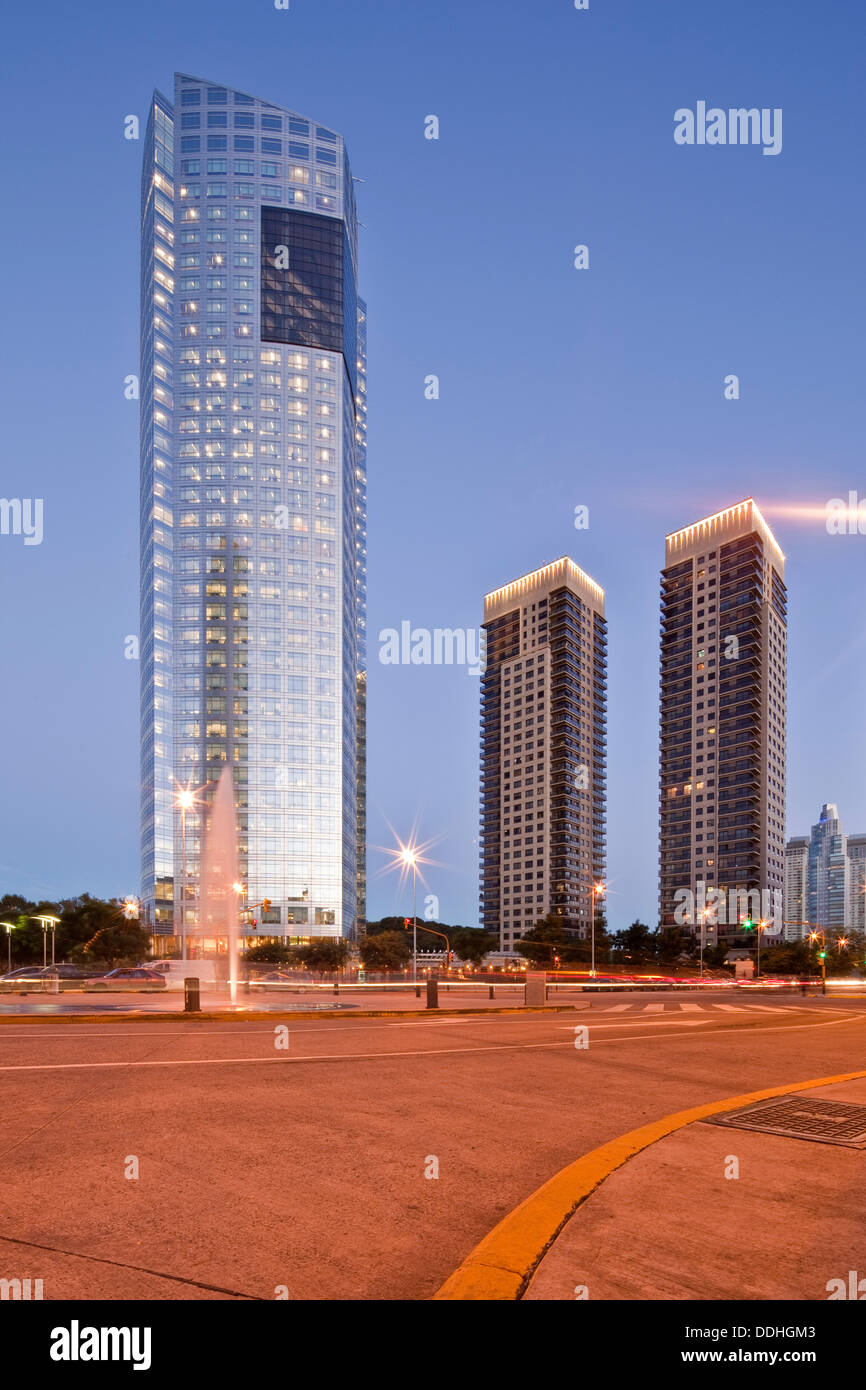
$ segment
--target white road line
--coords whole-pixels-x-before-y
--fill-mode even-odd
[[[30,1064],[0,1067],[0,1072],[51,1071],[153,1067],[218,1066],[233,1064],[297,1064],[327,1061],[351,1061],[482,1053],[489,1054],[518,1050],[553,1050],[573,1047],[572,1040],[561,1042],[527,1044],[523,1043],[505,1044],[487,1047],[444,1048],[360,1054],[353,1053],[310,1055],[299,1057],[271,1058],[230,1058],[102,1062],[63,1064]],[[865,1014],[852,1015],[846,1010],[848,1017],[821,1022],[766,1028],[760,1032],[799,1031],[809,1028],[836,1026],[850,1022],[864,1022]],[[664,1027],[655,1027],[652,1033],[617,1039],[596,1039],[596,1045],[658,1038],[666,1036]],[[708,1018],[701,1020],[680,1020],[680,1026],[703,1026],[712,1020]],[[734,1033],[755,1033],[750,1029],[724,1029],[719,1034],[727,1037]],[[624,1022],[605,1026],[625,1028],[629,1033],[633,1026]],[[674,1039],[694,1036],[680,1032],[669,1035]],[[677,1020],[669,1020],[665,1027],[676,1024]]]
[[[572,1047],[571,1041],[533,1044],[503,1044],[486,1047],[440,1048],[371,1053],[309,1054],[298,1057],[270,1057],[183,1059],[83,1062],[64,1064],[28,1064],[0,1066],[0,1072],[51,1071],[156,1067],[215,1066],[234,1064],[278,1064],[326,1061],[376,1060],[382,1058],[421,1057],[451,1054],[478,1053],[495,1053],[508,1050],[539,1050]],[[669,1020],[670,1026],[700,1026],[709,1020]],[[611,1028],[621,1027],[632,1028],[631,1024],[617,1023],[599,1026]]]

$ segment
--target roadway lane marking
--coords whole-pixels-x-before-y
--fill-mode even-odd
[[[493,1045],[488,1047],[441,1048],[371,1053],[310,1054],[299,1057],[265,1057],[186,1059],[161,1059],[134,1061],[104,1061],[94,1062],[27,1064],[0,1066],[0,1072],[53,1071],[155,1067],[218,1066],[236,1064],[283,1064],[328,1061],[350,1061],[386,1059],[477,1053],[496,1053],[508,1050],[540,1050],[573,1047],[571,1041],[529,1044],[523,1043]],[[710,1020],[670,1020],[670,1026],[701,1026]],[[619,1023],[604,1026],[632,1028],[630,1024]]]
[[[565,1042],[500,1044],[488,1047],[442,1048],[373,1053],[313,1054],[297,1057],[274,1058],[268,1057],[191,1059],[102,1062],[62,1064],[26,1064],[0,1067],[0,1072],[53,1071],[150,1067],[218,1066],[236,1064],[297,1064],[333,1061],[354,1061],[481,1053],[490,1054],[516,1050],[551,1050],[574,1047],[570,1040]],[[713,1021],[708,1018],[703,1020],[660,1020],[652,1033],[616,1039],[598,1039],[597,1044],[626,1042],[658,1039],[669,1026],[702,1026]],[[866,1014],[858,1014],[823,1022],[762,1028],[760,1032],[799,1031],[809,1028],[825,1027],[866,1020]],[[744,1028],[716,1029],[710,1036],[748,1033],[753,1036],[755,1030]],[[605,1027],[623,1027],[631,1033],[633,1026],[625,1021]],[[670,1036],[677,1039],[695,1035],[679,1033]]]

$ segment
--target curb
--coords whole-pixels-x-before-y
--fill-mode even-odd
[[[560,1171],[509,1213],[473,1250],[433,1296],[433,1301],[519,1301],[538,1265],[573,1214],[610,1175],[638,1153],[676,1131],[702,1119],[755,1102],[795,1092],[866,1078],[866,1071],[855,1071],[756,1091],[691,1108],[626,1133],[591,1151]]]
[[[316,1010],[225,1012],[220,1011],[189,1013],[184,1012],[92,1014],[17,1015],[0,1013],[0,1025],[36,1025],[67,1023],[97,1023],[110,1024],[114,1022],[230,1022],[306,1020],[310,1019],[353,1020],[361,1018],[426,1019],[437,1017],[503,1015],[552,1014],[573,1012],[592,1006],[588,1004],[569,1004],[563,1005],[499,1007],[478,1009],[444,1009],[352,1011],[330,1009]]]

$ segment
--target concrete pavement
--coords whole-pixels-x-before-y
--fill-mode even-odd
[[[43,1278],[46,1298],[274,1298],[284,1288],[293,1299],[428,1299],[495,1224],[576,1156],[661,1115],[749,1089],[843,1072],[866,1050],[863,1001],[736,999],[741,1011],[729,1012],[711,999],[620,996],[592,1002],[589,1050],[576,1050],[574,1028],[586,1025],[587,1013],[424,1015],[402,1019],[318,1018],[288,1023],[288,1049],[278,1049],[280,1022],[47,1022],[8,1021],[0,1030],[0,1190],[5,1195],[0,1277]]]
[[[697,1122],[653,1144],[610,1175],[575,1213],[538,1266],[524,1297],[531,1301],[581,1298],[627,1300],[823,1300],[849,1283],[849,1272],[858,1271],[866,1298],[866,1242],[861,1215],[866,1154],[863,1150]],[[817,1098],[866,1106],[866,1079],[792,1093],[802,1099]]]

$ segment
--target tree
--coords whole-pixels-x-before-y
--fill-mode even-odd
[[[58,958],[62,959],[87,945],[97,933],[105,929],[126,928],[135,924],[124,917],[121,904],[117,900],[103,901],[86,893],[77,898],[64,901],[60,907],[61,920],[57,928],[56,941]]]
[[[122,964],[134,964],[146,957],[149,947],[149,934],[134,922],[124,922],[123,925],[102,927],[85,946],[76,950],[75,956],[88,964],[104,964],[110,967]]]
[[[614,934],[612,938],[613,948],[619,957],[626,956],[631,964],[641,964],[655,962],[657,955],[658,942],[657,935],[647,925],[636,919],[630,926]]]
[[[554,968],[556,956],[562,962],[575,959],[575,951],[580,943],[566,932],[559,918],[551,913],[537,922],[536,926],[525,932],[521,938],[515,942],[515,950],[538,968]]]
[[[360,955],[365,968],[372,971],[392,972],[403,969],[411,957],[411,948],[407,934],[403,930],[381,932],[365,937],[360,944]]]
[[[248,962],[253,963],[295,965],[300,963],[298,957],[298,948],[293,948],[276,941],[263,941],[247,949],[245,958]]]
[[[407,919],[411,922],[411,918],[407,918],[395,916],[388,916],[376,921],[367,921],[365,932],[367,937],[379,935],[383,933],[400,932],[404,931],[404,924]],[[421,923],[419,918],[419,928]]]
[[[693,956],[698,948],[696,938],[692,932],[683,928],[676,926],[660,930],[658,940],[658,959],[660,964],[673,964],[683,955]]]
[[[341,970],[345,964],[349,951],[349,943],[343,938],[320,938],[312,940],[309,944],[297,948],[298,957],[306,968],[312,971],[317,971],[322,975]]]
[[[450,935],[451,947],[457,957],[473,964],[480,965],[486,955],[499,948],[499,937],[482,929],[463,927],[454,927]]]

